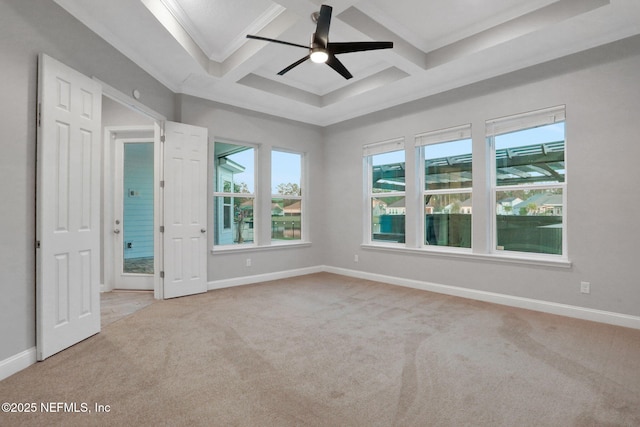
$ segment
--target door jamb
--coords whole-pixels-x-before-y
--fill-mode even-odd
[[[160,133],[163,128],[162,123],[167,120],[165,116],[153,110],[131,97],[93,76],[92,79],[100,83],[103,88],[102,95],[152,119],[155,123],[149,126],[122,126],[104,127],[103,142],[103,255],[102,261],[104,282],[101,286],[101,292],[112,290],[114,285],[113,271],[114,255],[112,234],[114,221],[113,214],[113,168],[112,151],[114,140],[129,132],[133,134],[150,131],[153,136],[154,146],[154,252],[154,299],[164,299],[163,284],[160,272],[163,268],[162,234],[160,232],[160,226],[162,222],[163,202],[160,184],[162,177],[162,151],[160,141]]]
[[[154,141],[154,297],[158,299],[158,291],[161,287],[159,281],[160,277],[159,273],[161,266],[161,253],[159,244],[162,238],[160,231],[160,212],[162,208],[160,198],[159,143],[154,132],[155,126],[111,126],[104,128],[103,142],[105,140],[103,156],[104,161],[103,168],[103,231],[102,235],[103,241],[103,270],[104,282],[101,286],[101,292],[107,292],[113,290],[115,286],[115,274],[114,270],[115,258],[115,249],[113,239],[114,218],[115,176],[115,144],[118,139],[144,138]]]

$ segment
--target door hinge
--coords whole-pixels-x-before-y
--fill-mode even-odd
[[[165,141],[165,135],[161,135],[160,138],[160,140],[163,144]]]
[[[38,250],[41,246],[41,243],[38,239],[38,241],[36,241],[36,247]]]
[[[165,232],[165,228],[164,226],[160,226],[160,232],[163,233]]]
[[[162,180],[160,182],[160,187],[163,188],[165,187],[165,182],[166,181]]]
[[[38,103],[37,108],[37,126],[40,127],[41,125],[41,103]]]
[[[165,274],[164,271],[160,271],[160,278],[164,278]]]

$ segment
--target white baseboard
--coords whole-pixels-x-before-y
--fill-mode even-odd
[[[254,275],[239,277],[208,282],[208,290],[212,290],[244,285],[293,277],[309,274],[317,273],[325,271],[324,266],[314,266],[305,268],[281,271],[277,272]]]
[[[640,329],[640,317],[636,316],[557,303],[471,289],[395,277],[336,267],[324,266],[323,271],[337,274],[423,290],[438,293],[466,298],[547,313],[630,328]]]
[[[36,348],[33,347],[4,360],[0,361],[0,381],[36,363]]]

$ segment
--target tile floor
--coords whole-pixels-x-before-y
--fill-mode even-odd
[[[153,291],[119,291],[114,291],[101,293],[101,323],[102,327],[119,320],[155,302]]]

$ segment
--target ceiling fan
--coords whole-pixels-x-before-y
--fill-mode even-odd
[[[312,36],[310,47],[304,45],[253,35],[247,35],[246,38],[273,42],[308,49],[309,54],[280,71],[278,74],[283,75],[309,59],[313,62],[318,63],[325,63],[332,68],[346,79],[354,77],[339,60],[335,55],[339,54],[363,51],[393,48],[393,42],[381,42],[377,41],[369,42],[347,42],[337,43],[329,42],[328,37],[332,11],[332,7],[327,5],[322,5],[320,11],[313,14],[312,18],[317,24],[315,33]]]

